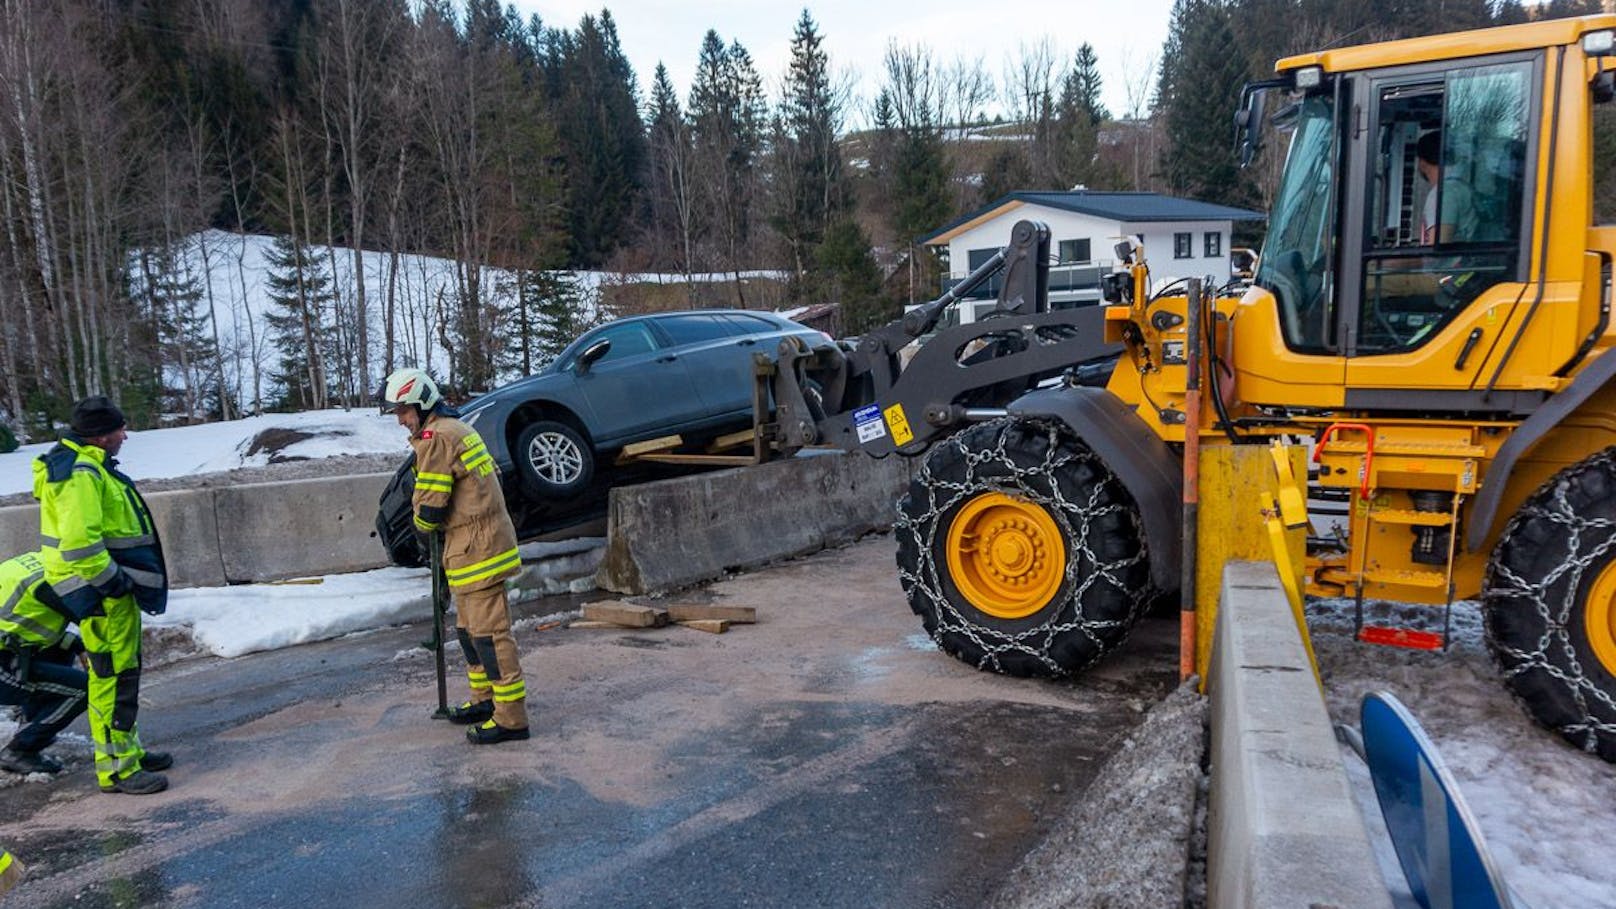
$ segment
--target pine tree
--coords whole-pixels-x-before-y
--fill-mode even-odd
[[[1101,83],[1096,56],[1091,45],[1084,43],[1079,50],[1073,65],[1063,80],[1061,94],[1056,106],[1054,167],[1057,178],[1063,187],[1092,184],[1095,178],[1099,125],[1108,115],[1100,101]]]
[[[589,309],[585,306],[584,295],[573,274],[562,271],[529,269],[516,272],[506,288],[517,300],[505,320],[506,334],[499,363],[501,370],[525,376],[552,360],[574,339],[592,326]]]
[[[695,250],[705,225],[695,199],[697,174],[690,130],[665,67],[659,62],[655,71],[648,122],[650,168],[646,192],[650,219],[649,239],[653,263],[660,267],[671,266],[688,276],[695,268]]]
[[[270,269],[267,279],[270,308],[266,313],[272,343],[278,355],[272,378],[283,387],[280,407],[296,409],[323,409],[331,396],[325,367],[328,359],[324,311],[335,300],[330,278],[324,269],[321,257],[289,235],[278,235],[266,259]]]
[[[1248,76],[1244,57],[1229,52],[1236,44],[1229,3],[1224,0],[1177,0],[1167,42],[1175,57],[1163,64],[1163,76],[1159,84],[1158,107],[1165,121],[1166,139],[1161,164],[1170,189],[1177,194],[1206,201],[1235,205],[1248,204],[1254,195],[1247,172],[1239,168],[1229,136],[1229,120],[1238,105],[1239,93]]]
[[[774,149],[774,173],[771,181],[776,190],[775,211],[772,222],[790,250],[797,279],[803,278],[814,257],[813,250],[824,238],[829,225],[847,211],[848,201],[837,134],[842,122],[842,107],[831,86],[828,56],[814,20],[804,8],[794,32],[791,63],[785,81]]]
[[[713,216],[713,258],[728,271],[737,272],[755,260],[751,244],[758,179],[757,164],[763,142],[764,104],[762,84],[748,52],[736,41],[726,47],[716,31],[709,30],[704,37],[687,112],[697,161],[700,205]],[[735,281],[738,305],[746,306],[741,281]]]
[[[861,333],[885,323],[898,314],[898,308],[893,301],[882,299],[880,271],[872,255],[870,239],[854,220],[844,219],[831,224],[822,242],[815,249],[816,264],[826,279],[822,283],[825,301],[839,304],[844,332],[851,335]]]
[[[557,134],[565,150],[569,189],[568,208],[572,263],[584,267],[600,266],[621,243],[639,201],[647,157],[646,136],[640,119],[635,76],[623,53],[611,13],[603,10],[599,17],[584,15],[575,36],[556,42],[561,57],[553,62],[552,89],[558,91]]]
[[[169,245],[155,248],[143,248],[135,258],[139,271],[137,291],[155,328],[157,358],[151,365],[163,412],[180,412],[186,421],[198,421],[220,411],[218,374],[221,367],[210,340],[208,319],[203,308],[203,291],[196,276],[185,263],[184,257]]]

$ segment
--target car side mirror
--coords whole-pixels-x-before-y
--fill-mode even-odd
[[[607,339],[601,339],[588,346],[581,354],[578,360],[578,371],[580,375],[587,373],[592,365],[606,355],[611,350],[611,341]]]

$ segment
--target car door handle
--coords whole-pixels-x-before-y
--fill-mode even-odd
[[[657,358],[655,362],[664,363],[673,362],[677,360],[678,356],[673,354],[669,354]]]
[[[736,342],[738,346],[751,346],[756,344],[756,339],[752,338],[745,338]]]

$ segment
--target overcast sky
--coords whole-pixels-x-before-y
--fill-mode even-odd
[[[1007,57],[1047,36],[1062,63],[1067,63],[1085,40],[1096,48],[1103,80],[1103,101],[1114,116],[1127,112],[1129,73],[1135,80],[1158,59],[1167,30],[1173,0],[1022,0],[1001,5],[963,0],[928,0],[916,3],[896,3],[879,0],[818,0],[809,4],[742,0],[699,0],[683,3],[653,0],[513,0],[520,10],[541,15],[547,26],[574,28],[583,14],[609,8],[617,24],[622,47],[637,75],[645,99],[658,60],[665,64],[683,103],[687,98],[703,35],[711,27],[727,43],[738,39],[755,60],[772,99],[787,65],[792,32],[805,4],[818,24],[834,69],[855,75],[855,92],[864,103],[875,94],[883,54],[889,42],[929,45],[939,63],[980,57],[991,76],[1002,84]],[[865,120],[861,110],[850,126]]]

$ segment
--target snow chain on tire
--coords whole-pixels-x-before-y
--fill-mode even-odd
[[[1591,649],[1584,615],[1589,589],[1616,556],[1616,449],[1608,449],[1556,475],[1528,499],[1503,532],[1488,569],[1484,598],[1487,643],[1510,691],[1534,718],[1583,750],[1616,762],[1616,678]]]
[[[1000,420],[968,428],[932,449],[900,504],[896,526],[900,579],[914,611],[921,616],[931,637],[947,652],[979,668],[1019,676],[1064,677],[1082,671],[1122,643],[1154,593],[1149,582],[1148,555],[1136,506],[1119,481],[1095,454],[1056,424],[1042,421]],[[946,542],[951,519],[971,498],[996,491],[1041,505],[1059,528],[1066,551],[1064,578],[1048,606],[1022,619],[997,619],[973,607],[948,578]]]

